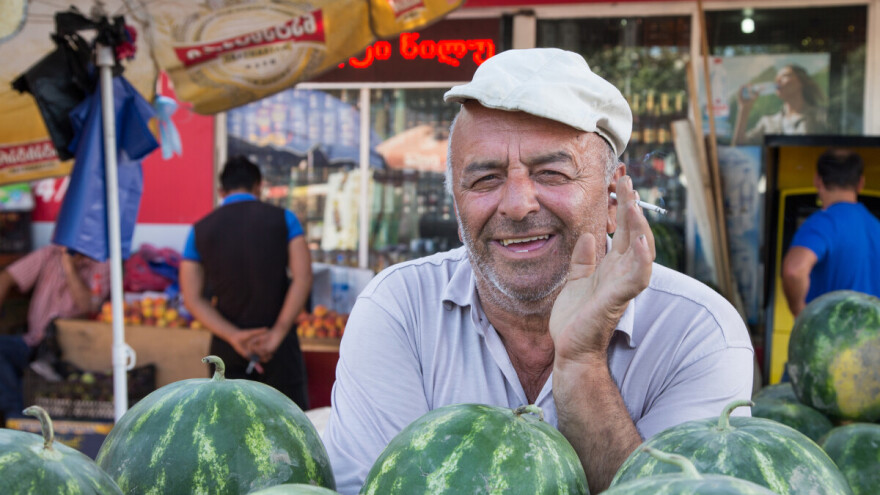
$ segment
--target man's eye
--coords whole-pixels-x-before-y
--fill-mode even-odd
[[[560,180],[566,178],[566,175],[561,172],[554,170],[541,170],[536,174],[538,178],[547,179]]]
[[[494,174],[490,174],[492,175],[488,175],[477,178],[472,184],[475,186],[478,185],[482,185],[488,183],[489,183],[498,179],[498,176]]]

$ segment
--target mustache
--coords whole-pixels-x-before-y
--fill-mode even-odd
[[[545,231],[550,230],[554,232],[564,230],[561,221],[552,217],[542,218],[531,216],[527,216],[524,220],[515,221],[504,217],[498,218],[494,218],[487,224],[483,230],[485,236],[492,237],[496,237],[499,235],[521,235],[533,233],[538,230]]]

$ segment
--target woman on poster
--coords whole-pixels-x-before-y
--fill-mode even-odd
[[[779,70],[775,79],[775,93],[782,101],[782,108],[776,113],[762,116],[752,128],[746,131],[750,113],[759,95],[753,86],[748,84],[741,87],[737,94],[738,111],[731,141],[732,146],[743,144],[761,144],[765,134],[784,134],[788,135],[807,134],[819,134],[827,132],[827,116],[824,93],[803,67],[790,63]]]

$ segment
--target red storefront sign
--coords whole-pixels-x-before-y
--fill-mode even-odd
[[[391,39],[377,41],[367,47],[365,51],[351,58],[336,68],[311,81],[324,83],[329,82],[417,82],[421,81],[440,82],[457,82],[469,80],[478,66],[501,49],[500,32],[501,18],[485,18],[442,20],[417,32],[405,32]]]
[[[414,60],[418,58],[425,60],[435,60],[439,63],[444,63],[454,67],[460,67],[462,59],[471,54],[475,64],[479,65],[495,54],[497,48],[493,39],[480,39],[434,40],[428,39],[419,41],[420,33],[400,33],[399,38],[399,48],[397,54],[407,60]],[[357,69],[365,69],[372,66],[374,62],[390,60],[395,51],[391,43],[387,41],[379,41],[367,47],[363,58],[350,57],[348,64]],[[345,63],[340,63],[339,68],[345,67]]]

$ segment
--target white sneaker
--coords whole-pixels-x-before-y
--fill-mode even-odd
[[[62,378],[48,362],[44,360],[36,360],[31,362],[29,366],[33,371],[46,380],[50,382],[58,382],[62,380]]]

